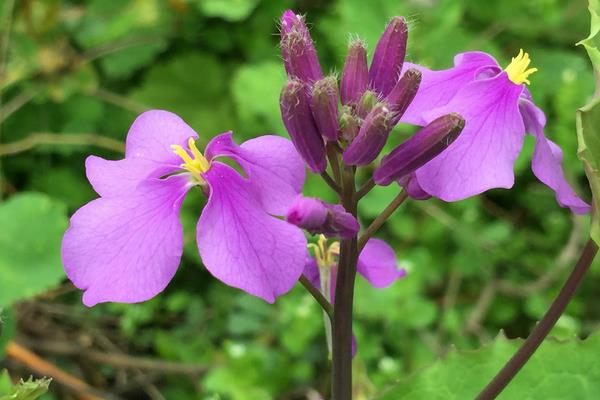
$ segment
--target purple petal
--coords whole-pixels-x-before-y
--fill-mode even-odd
[[[127,135],[125,158],[141,158],[163,164],[176,165],[181,164],[181,159],[171,150],[171,145],[179,145],[187,148],[187,140],[191,137],[198,138],[197,133],[178,116],[171,112],[160,110],[150,110],[139,115],[131,126]]]
[[[203,175],[210,188],[209,200],[203,211],[197,226],[197,243],[202,260],[208,270],[218,279],[231,286],[239,288],[272,304],[276,297],[285,293],[293,287],[301,275],[305,265],[306,251],[306,240],[301,230],[290,224],[267,214],[256,196],[254,188],[232,168],[219,162],[213,162],[210,169]]]
[[[276,215],[284,215],[302,189],[305,177],[304,163],[291,141],[282,137],[273,135],[265,135],[247,141],[238,146],[232,139],[232,132],[227,132],[213,138],[206,147],[206,156],[209,160],[219,156],[228,156],[237,161],[244,170],[257,193],[266,211]]]
[[[535,136],[536,140],[536,145],[532,160],[532,170],[538,179],[555,191],[556,199],[561,207],[569,207],[574,214],[584,214],[590,212],[590,206],[579,198],[567,182],[561,167],[562,155],[561,149],[553,142],[545,137],[543,130],[545,125],[546,120],[543,112],[529,100],[522,98],[520,104],[520,108],[525,126],[527,131]]]
[[[182,200],[188,188],[188,176],[178,175],[163,180],[153,179],[140,184],[136,190],[124,196],[96,199],[78,210],[71,219],[71,224],[64,236],[62,244],[62,259],[67,276],[79,288],[85,291],[82,301],[88,306],[109,301],[132,303],[148,300],[162,291],[174,275],[179,264],[182,251],[183,234],[178,215]]]
[[[454,67],[446,70],[434,71],[424,67],[409,63],[405,63],[404,70],[411,68],[415,68],[422,73],[422,79],[417,94],[400,120],[404,122],[417,125],[426,125],[423,113],[445,105],[455,96],[458,91],[470,82],[476,79],[477,72],[480,68],[489,66],[494,67],[498,65],[495,59],[486,53],[480,52],[467,52],[456,55],[454,59]]]
[[[310,255],[310,253],[306,253],[306,259],[303,274],[314,286],[320,290],[320,275],[318,267],[315,258]]]
[[[119,196],[136,190],[139,184],[148,179],[162,177],[179,169],[179,166],[163,164],[141,158],[127,158],[119,160],[106,160],[100,157],[94,156],[88,156],[85,163],[87,177],[96,192],[103,197]]]
[[[390,285],[396,280],[405,276],[407,272],[403,269],[398,269],[396,256],[394,251],[385,241],[378,239],[370,239],[366,244],[359,256],[357,269],[360,274],[376,288],[384,288]]]
[[[518,105],[519,97],[522,92],[522,85],[514,85],[504,72],[493,78],[474,81],[462,88],[448,104],[423,115],[426,123],[439,116],[452,112],[462,115],[466,122],[461,135],[445,151],[416,171],[418,182],[425,192],[446,201],[457,201],[478,194],[492,188],[511,188],[514,182],[513,166],[523,143],[525,129]]]

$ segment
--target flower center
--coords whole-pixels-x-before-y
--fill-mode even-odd
[[[327,238],[321,234],[318,239],[317,244],[312,243],[308,244],[308,248],[313,250],[315,259],[319,268],[328,268],[332,267],[336,263],[336,259],[339,255],[340,251],[340,246],[339,242],[335,241],[328,245],[327,242]]]
[[[531,61],[528,54],[524,52],[521,48],[517,56],[512,58],[511,63],[504,69],[507,73],[510,80],[516,84],[521,84],[525,83],[529,85],[530,81],[527,79],[529,75],[539,70],[536,68],[528,68]]]
[[[208,161],[196,146],[194,138],[190,137],[188,140],[188,147],[191,157],[186,149],[179,145],[171,145],[173,152],[179,156],[184,162],[179,166],[190,173],[199,184],[205,184],[205,180],[202,178],[202,174],[208,171],[210,164]]]

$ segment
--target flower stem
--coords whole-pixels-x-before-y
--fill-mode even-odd
[[[370,192],[370,191],[375,185],[374,179],[371,177],[363,186],[358,189],[355,195],[355,197],[357,201],[359,200]]]
[[[598,251],[597,245],[590,238],[578,261],[566,282],[546,313],[517,351],[499,372],[491,381],[480,393],[477,397],[476,400],[486,400],[495,399],[527,362],[548,334],[566,308],[590,266]]]
[[[334,311],[332,306],[330,303],[316,287],[302,274],[299,280],[300,282],[320,305],[325,313],[326,313],[331,321],[333,321],[333,317]]]
[[[358,241],[358,254],[362,250],[366,243],[372,236],[385,222],[408,197],[406,191],[402,190],[390,203],[376,218],[360,237]]]
[[[357,236],[343,241],[341,243],[334,303],[334,312],[332,342],[332,400],[352,400],[352,319],[353,297],[358,255]],[[342,186],[341,201],[346,210],[356,216],[357,208],[355,197],[355,171],[351,166],[342,171]]]
[[[326,183],[339,195],[341,195],[342,189],[331,177],[326,171],[325,171],[321,173],[321,176]]]

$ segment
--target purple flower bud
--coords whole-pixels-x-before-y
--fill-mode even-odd
[[[407,194],[413,199],[418,200],[426,200],[433,197],[426,192],[425,192],[419,184],[414,172],[400,178],[397,183],[405,189]]]
[[[407,41],[407,29],[406,22],[403,17],[394,17],[389,23],[377,44],[369,72],[369,80],[372,88],[378,91],[382,96],[386,96],[392,89],[397,82],[405,57]]]
[[[346,149],[343,154],[343,159],[346,164],[351,165],[367,165],[376,159],[386,142],[390,132],[393,127],[392,122],[394,113],[386,102],[381,102],[373,108],[364,121],[357,136]]]
[[[288,211],[286,218],[288,222],[306,230],[312,234],[317,234],[321,233],[328,237],[332,237],[337,236],[343,239],[348,239],[353,237],[358,233],[360,226],[356,219],[339,204],[330,204],[316,198],[309,198],[299,195],[295,200]]]
[[[323,78],[323,75],[312,39],[302,17],[289,10],[284,12],[281,21],[281,31],[280,29],[281,40],[280,44],[285,67],[287,73],[290,78],[295,77],[306,83],[312,84],[314,82]]]
[[[336,77],[330,76],[315,82],[312,90],[311,107],[312,113],[317,126],[322,136],[331,141],[336,141],[338,137],[338,89]]]
[[[393,121],[393,125],[396,125],[400,120],[402,116],[409,106],[416,95],[422,78],[422,74],[420,71],[411,68],[405,72],[401,79],[397,83],[387,96],[385,100],[389,103],[395,113]]]
[[[302,197],[304,196],[299,195],[294,202],[288,211],[285,219],[290,223],[312,232],[316,232],[325,225],[328,215],[328,210],[323,201],[316,198]]]
[[[297,150],[312,171],[316,173],[320,173],[324,171],[326,167],[325,144],[317,128],[310,109],[310,102],[306,87],[300,80],[292,79],[285,84],[280,97],[280,106],[283,122]]]
[[[357,102],[365,91],[367,87],[369,80],[367,58],[367,52],[363,42],[358,40],[354,40],[350,44],[345,62],[341,80],[341,100],[344,105]]]
[[[354,115],[350,106],[343,106],[339,121],[341,135],[345,141],[350,142],[357,136],[360,129],[360,125],[361,123],[360,118]]]
[[[383,158],[380,165],[375,171],[373,176],[376,183],[384,186],[413,172],[431,160],[438,155],[444,150],[458,137],[464,126],[465,122],[461,116],[454,113],[439,117],[422,128],[410,138],[401,144]]]

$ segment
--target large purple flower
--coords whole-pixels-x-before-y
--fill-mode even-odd
[[[478,194],[492,188],[511,188],[514,182],[513,166],[521,150],[526,132],[535,136],[536,145],[532,161],[532,169],[537,178],[555,191],[557,202],[563,207],[567,207],[577,214],[589,212],[589,206],[577,196],[567,182],[561,168],[562,152],[558,146],[544,136],[545,115],[535,104],[525,84],[529,83],[528,76],[537,70],[529,67],[529,56],[521,51],[505,70],[501,69],[494,58],[483,52],[468,52],[457,55],[454,60],[455,67],[445,70],[435,71],[406,62],[404,68],[415,68],[422,72],[422,81],[418,93],[403,116],[402,121],[423,126],[443,115],[453,112],[462,115],[466,122],[462,133],[446,150],[416,171],[414,179],[425,192],[446,201],[456,201]]]
[[[278,296],[290,290],[302,273],[305,264],[306,240],[301,230],[272,215],[284,215],[302,188],[304,180],[303,163],[289,140],[276,136],[261,136],[238,145],[234,143],[230,132],[217,136],[208,144],[204,155],[196,148],[195,141],[198,136],[181,118],[169,112],[155,110],[142,113],[132,125],[127,136],[125,158],[114,162],[90,155],[86,161],[87,177],[100,197],[85,205],[74,214],[62,244],[62,257],[67,275],[76,286],[84,291],[83,302],[89,306],[108,301],[131,303],[150,299],[164,289],[178,268],[183,246],[183,230],[179,220],[179,211],[185,194],[191,187],[198,186],[209,196],[197,226],[197,244],[204,265],[216,277],[225,283],[271,302]],[[222,156],[229,157],[238,163],[247,177],[216,159]]]

